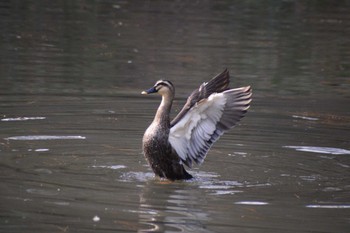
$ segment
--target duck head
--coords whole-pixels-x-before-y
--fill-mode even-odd
[[[164,80],[158,80],[155,85],[149,89],[145,91],[142,91],[141,94],[146,94],[159,93],[160,95],[173,94],[174,94],[175,90],[173,85],[170,81]]]

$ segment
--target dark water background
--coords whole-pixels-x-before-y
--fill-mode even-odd
[[[350,225],[350,1],[154,1],[13,1],[0,1],[0,232],[270,232],[349,232]],[[160,98],[140,95],[141,91],[150,87],[159,79],[169,79],[176,85],[177,95],[172,114],[180,110],[189,92],[227,67],[231,72],[233,87],[252,85],[254,93],[252,107],[242,123],[219,140],[209,153],[204,164],[189,171],[197,178],[191,181],[170,183],[155,179],[141,154],[141,137],[152,119]]]

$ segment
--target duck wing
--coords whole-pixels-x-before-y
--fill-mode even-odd
[[[227,69],[226,68],[223,72],[217,75],[208,82],[207,83],[203,83],[198,89],[194,90],[188,98],[186,103],[182,109],[179,113],[171,122],[171,127],[178,123],[195,104],[201,100],[207,98],[212,94],[218,92],[216,93],[222,92],[225,90],[227,90],[230,82],[229,78],[229,73]]]
[[[176,119],[175,124],[171,126],[169,137],[169,142],[180,158],[188,167],[192,167],[193,161],[197,164],[202,164],[207,153],[215,141],[217,141],[222,134],[229,129],[235,126],[245,114],[250,105],[252,93],[250,86],[233,89],[227,89],[228,85],[228,81],[225,81],[226,85],[221,85],[216,91],[212,89],[206,92],[200,89],[205,89],[210,82],[202,84],[198,90],[193,92],[189,98],[184,108],[179,114],[182,118]],[[196,102],[193,98],[193,95],[201,96]],[[193,105],[190,101],[195,101]],[[219,92],[218,90],[223,90],[223,91]],[[184,110],[186,106],[188,109]]]

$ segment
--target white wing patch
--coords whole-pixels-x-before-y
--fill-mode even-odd
[[[170,129],[169,141],[183,162],[187,161],[187,165],[191,166],[193,160],[198,164],[202,163],[206,153],[209,148],[206,148],[208,145],[207,141],[210,139],[216,129],[216,124],[219,122],[224,110],[227,99],[223,93],[214,93],[207,98],[202,100],[194,105],[179,122]]]

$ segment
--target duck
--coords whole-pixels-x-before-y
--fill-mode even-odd
[[[178,114],[170,121],[170,115],[175,94],[175,88],[171,81],[165,80],[159,80],[150,88],[140,94],[149,94],[158,93],[162,98],[153,120],[143,135],[142,144],[143,155],[151,168],[157,177],[166,179],[172,181],[193,179],[192,175],[186,171],[185,166],[192,168],[193,164],[202,164],[208,152],[214,143],[227,131],[235,126],[245,115],[249,107],[252,100],[252,90],[250,86],[235,88],[229,88],[230,78],[227,67],[224,71],[218,74],[209,81],[203,83],[189,95],[185,104]]]

